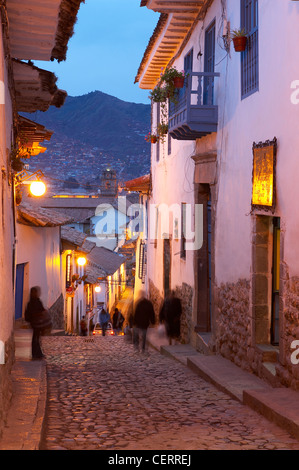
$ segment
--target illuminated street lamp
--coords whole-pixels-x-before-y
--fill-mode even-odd
[[[46,185],[41,181],[35,181],[31,183],[29,188],[30,192],[33,196],[39,197],[44,195],[46,191]]]
[[[29,189],[31,194],[34,196],[39,197],[44,195],[46,191],[46,185],[41,180],[42,177],[44,177],[43,173],[39,170],[33,173],[30,173],[26,170],[22,170],[22,171],[15,175],[15,186],[17,187],[22,184],[26,184],[30,185]]]
[[[78,257],[77,262],[79,266],[83,266],[85,265],[87,261],[85,257],[81,256],[82,257]]]
[[[95,292],[98,293],[102,292],[101,291],[101,287],[102,286],[98,285],[95,287]]]

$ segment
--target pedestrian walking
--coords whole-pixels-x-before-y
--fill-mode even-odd
[[[115,311],[113,315],[112,322],[114,333],[117,335],[122,329],[124,321],[124,317],[123,316],[118,308],[115,308]]]
[[[133,343],[133,318],[134,320],[133,311],[133,301],[131,301],[128,308],[127,314],[126,325],[124,329],[125,338],[127,342]]]
[[[92,334],[94,327],[94,325],[93,318],[90,318],[89,327],[89,335]]]
[[[141,347],[141,351],[145,352],[146,341],[147,331],[150,324],[155,325],[155,315],[153,305],[151,301],[147,299],[144,293],[142,292],[139,299],[136,304],[133,320],[133,343],[136,350],[139,350],[139,347]]]
[[[42,301],[40,300],[41,290],[39,286],[31,287],[30,294],[30,299],[26,307],[25,314],[25,320],[30,322],[31,326],[33,330],[32,343],[32,359],[40,359],[44,357],[41,347],[40,340],[41,336],[46,329],[52,329],[52,323],[50,315],[43,305]]]
[[[182,310],[181,302],[179,298],[175,296],[175,294],[172,290],[169,295],[165,299],[159,314],[159,320],[161,324],[165,324],[166,333],[169,339],[169,344],[171,345],[173,341],[179,340],[180,334],[180,326]]]
[[[80,323],[81,332],[82,336],[87,336],[88,327],[87,325],[87,321],[85,317],[86,316],[83,316]]]
[[[99,321],[102,329],[102,336],[106,336],[105,335],[108,325],[109,320],[110,322],[110,316],[108,312],[103,308],[100,313],[99,317]]]

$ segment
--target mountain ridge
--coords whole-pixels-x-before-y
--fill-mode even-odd
[[[54,176],[63,172],[66,177],[75,177],[83,182],[91,179],[109,164],[116,169],[119,179],[130,179],[149,172],[150,164],[150,145],[144,140],[150,129],[151,117],[151,106],[147,104],[127,102],[115,97],[99,91],[94,91],[87,94],[76,96],[68,96],[64,105],[60,108],[51,107],[47,112],[37,112],[32,114],[22,113],[26,117],[43,125],[54,133],[50,141],[42,144],[48,148],[46,152],[30,159],[29,164],[31,169],[41,168],[49,177]],[[81,162],[81,168],[78,168],[78,162]]]

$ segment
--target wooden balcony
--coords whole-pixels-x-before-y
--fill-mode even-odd
[[[184,88],[177,90],[176,103],[170,102],[169,107],[169,133],[172,138],[179,140],[194,140],[202,137],[217,131],[218,123],[218,105],[215,104],[215,79],[221,75],[217,73],[191,72],[185,80]]]

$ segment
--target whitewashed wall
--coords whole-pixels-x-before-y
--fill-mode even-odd
[[[276,136],[278,140],[277,173],[277,214],[282,220],[282,229],[285,233],[285,249],[284,256],[292,275],[299,275],[298,218],[294,212],[294,205],[299,196],[298,173],[298,132],[299,104],[292,104],[291,97],[293,92],[293,101],[299,101],[299,92],[290,85],[299,78],[298,46],[299,42],[299,2],[272,0],[259,0],[259,91],[241,101],[240,53],[236,53],[232,45],[228,57],[216,41],[215,71],[222,75],[216,81],[216,93],[219,106],[218,133],[193,142],[172,140],[171,156],[167,154],[167,142],[160,146],[160,161],[156,163],[156,149],[158,144],[152,145],[152,161],[153,191],[151,203],[194,202],[194,194],[192,190],[194,166],[191,156],[204,150],[217,149],[219,193],[218,191],[216,234],[216,283],[227,282],[250,276],[251,264],[251,230],[252,142],[271,140]],[[197,58],[199,50],[204,51],[204,30],[216,17],[216,36],[220,26],[221,2],[216,0],[209,10],[203,23],[197,25],[181,56],[173,63],[179,70],[183,69],[184,55],[193,47],[193,71],[203,71],[204,56]],[[183,279],[192,285],[193,275],[192,253],[187,254],[187,261],[181,261],[179,255],[172,258],[172,285]],[[156,285],[162,287],[162,243],[158,241],[157,249],[149,243],[149,277],[156,280]],[[227,0],[227,17],[233,29],[240,27],[240,1]],[[156,125],[156,113],[154,104],[153,113],[153,130]],[[299,83],[293,85],[299,89]]]
[[[37,285],[41,287],[41,298],[46,308],[50,308],[62,293],[61,284],[61,270],[60,247],[60,231],[59,227],[50,227],[46,228],[38,227],[33,227],[17,224],[17,264],[24,263],[28,263],[29,289]]]
[[[8,73],[4,55],[2,29],[0,27],[0,162],[2,170],[0,176],[0,185],[2,193],[0,200],[0,276],[1,280],[0,287],[0,300],[2,305],[0,315],[0,341],[6,342],[12,333],[14,317],[13,267],[14,219],[13,207],[12,198],[13,200],[11,181],[9,173],[10,169],[8,165],[9,161],[9,153],[11,148],[12,128],[13,124],[12,113],[12,105],[8,82]]]

